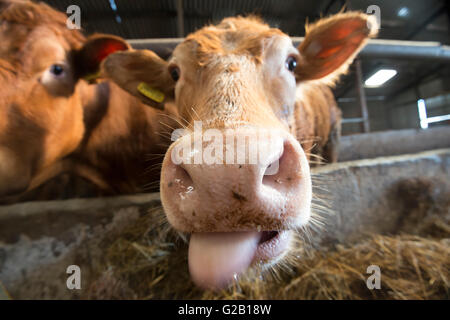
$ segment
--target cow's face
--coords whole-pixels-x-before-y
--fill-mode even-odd
[[[128,49],[127,43],[117,38],[96,36],[87,40],[76,30],[69,30],[66,25],[66,15],[58,12],[43,4],[37,4],[26,1],[0,1],[0,79],[2,86],[0,93],[0,196],[19,192],[26,189],[34,175],[75,149],[82,138],[84,130],[81,87],[87,84],[81,84],[80,79],[97,71],[100,60],[106,55],[101,51],[108,47],[112,49]]]
[[[323,20],[309,28],[305,39],[299,47],[295,48],[288,36],[276,29],[272,29],[253,18],[230,18],[215,26],[206,27],[190,35],[175,50],[171,59],[167,63],[149,51],[135,51],[112,54],[103,65],[104,72],[121,86],[150,104],[155,105],[153,89],[160,90],[167,97],[174,97],[180,116],[180,122],[188,128],[168,149],[163,163],[160,183],[162,203],[168,219],[175,229],[190,234],[189,265],[193,280],[202,287],[213,288],[221,287],[252,265],[267,267],[278,261],[288,252],[293,232],[308,222],[311,210],[312,187],[307,156],[293,133],[294,107],[297,87],[302,81],[315,80],[331,83],[343,72],[376,27],[368,16],[352,12]],[[144,82],[148,90],[140,93],[137,89]]]
[[[168,67],[173,76],[178,77],[175,88],[175,97],[182,118],[191,124],[193,120],[203,120],[203,126],[221,129],[243,124],[259,127],[276,127],[288,130],[295,101],[296,82],[294,72],[296,64],[299,59],[299,53],[288,36],[275,29],[271,29],[252,20],[241,18],[229,18],[216,27],[207,27],[191,35],[177,47],[168,63]]]

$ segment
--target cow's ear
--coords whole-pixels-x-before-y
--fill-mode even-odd
[[[100,64],[107,56],[115,52],[127,50],[131,49],[131,46],[123,39],[119,37],[111,35],[96,34],[89,37],[80,49],[75,52],[75,68],[77,72],[77,76],[89,82],[95,82],[96,79],[100,77]]]
[[[342,13],[320,20],[312,25],[307,25],[305,38],[298,48],[301,56],[295,71],[296,77],[298,81],[322,79],[325,82],[334,83],[340,75],[346,72],[349,66],[357,54],[364,46],[369,38],[373,37],[377,34],[378,26],[375,16],[368,15],[357,12],[350,12],[346,13]]]
[[[137,50],[133,51],[127,51],[114,53],[107,57],[102,64],[101,69],[104,77],[112,80],[123,89],[140,99],[143,103],[159,109],[163,109],[165,101],[173,99],[175,83],[169,72],[168,63],[153,52],[149,50]]]

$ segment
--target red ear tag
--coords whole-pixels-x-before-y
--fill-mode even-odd
[[[114,42],[110,41],[112,42],[107,42],[97,53],[95,57],[95,60],[99,63],[103,61],[107,56],[117,51],[123,51],[128,49],[126,46],[118,42]]]

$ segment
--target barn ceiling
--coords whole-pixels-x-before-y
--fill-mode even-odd
[[[445,0],[398,0],[394,1],[354,0],[347,1],[335,0],[316,0],[312,1],[298,0],[183,0],[184,22],[185,35],[211,22],[218,22],[223,18],[231,15],[255,13],[261,16],[273,26],[278,27],[291,36],[303,36],[305,20],[313,21],[321,16],[338,12],[345,3],[348,9],[366,11],[371,4],[380,6],[382,27],[380,37],[386,39],[399,39],[437,41],[450,45],[448,7]],[[69,5],[75,4],[80,6],[82,15],[82,27],[88,32],[106,32],[116,34],[128,39],[137,38],[158,38],[177,37],[177,0],[44,0],[64,12]],[[113,10],[114,5],[117,9]]]
[[[256,13],[272,26],[277,27],[292,36],[303,36],[305,21],[314,21],[322,16],[338,12],[345,5],[347,9],[366,11],[370,5],[376,5],[380,8],[381,18],[381,27],[378,38],[420,41],[436,41],[450,46],[450,4],[444,0],[398,0],[394,1],[354,0],[316,0],[312,1],[300,0],[181,0],[184,20],[183,27],[185,35],[209,23],[217,22],[228,16],[240,14]],[[81,26],[87,33],[100,32],[116,34],[128,39],[157,38],[171,38],[179,36],[177,21],[177,0],[44,0],[49,4],[64,12],[69,5],[76,4],[81,8]],[[368,89],[366,94],[370,97],[392,97],[405,90],[412,87],[427,77],[450,77],[450,68],[448,63],[371,59],[365,59],[362,63],[364,78],[383,66],[396,68],[399,72],[398,77],[387,86],[376,89]],[[335,90],[337,97],[353,97],[356,95],[353,71],[349,73]]]

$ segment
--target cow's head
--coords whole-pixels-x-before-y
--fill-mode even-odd
[[[229,18],[214,26],[207,26],[190,35],[175,49],[171,58],[166,62],[150,51],[142,50],[114,53],[102,63],[105,74],[131,93],[152,105],[158,105],[157,97],[175,100],[180,116],[180,120],[188,129],[168,149],[163,163],[160,183],[162,203],[168,219],[175,229],[190,234],[189,265],[193,280],[202,287],[215,288],[222,287],[253,264],[266,267],[280,260],[287,252],[291,242],[292,231],[306,224],[310,218],[312,190],[308,158],[294,134],[294,107],[296,99],[296,88],[306,81],[319,81],[329,84],[345,71],[357,53],[376,30],[375,21],[366,15],[358,13],[344,13],[322,20],[308,27],[305,39],[298,48],[294,47],[290,38],[279,30],[271,28],[256,18]],[[194,130],[202,125],[203,141],[199,141]],[[252,162],[251,150],[258,150],[258,160]]]
[[[0,80],[1,84],[0,97],[0,196],[25,191],[34,175],[75,149],[82,138],[84,131],[81,89],[88,86],[79,79],[87,77],[93,77],[97,71],[100,61],[110,52],[127,49],[128,45],[122,40],[115,37],[98,35],[85,39],[79,31],[68,29],[66,23],[67,18],[65,14],[54,10],[48,6],[27,1],[8,1],[0,0]]]

